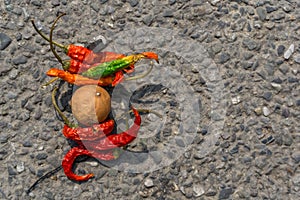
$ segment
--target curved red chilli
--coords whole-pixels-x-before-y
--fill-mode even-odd
[[[137,136],[140,126],[141,122],[141,118],[138,112],[138,111],[133,108],[132,109],[135,116],[135,120],[134,123],[128,130],[121,133],[115,134],[110,135],[103,139],[99,141],[88,141],[84,143],[87,148],[94,150],[106,150],[124,146],[128,144],[134,140]]]
[[[82,155],[86,155],[92,157],[102,160],[111,160],[116,159],[112,151],[106,152],[98,152],[90,151],[81,147],[72,147],[74,148],[70,149],[63,159],[62,164],[62,165],[64,172],[69,179],[76,181],[86,181],[94,176],[92,173],[80,176],[75,174],[72,169],[73,164],[77,157]]]
[[[114,120],[112,120],[110,119],[100,124],[96,124],[91,127],[82,128],[80,127],[76,128],[72,128],[67,125],[64,126],[63,131],[62,131],[64,136],[69,139],[77,141],[97,140],[98,140],[103,138],[110,134],[114,127]]]

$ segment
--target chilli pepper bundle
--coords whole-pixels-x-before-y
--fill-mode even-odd
[[[92,84],[96,84],[100,86],[105,86],[110,85],[114,86],[121,82],[124,78],[124,73],[131,73],[134,69],[134,65],[138,60],[143,59],[155,59],[158,63],[158,55],[153,52],[147,52],[126,56],[124,54],[120,54],[112,52],[102,52],[96,53],[89,49],[84,47],[71,44],[65,46],[56,42],[52,40],[52,36],[55,25],[59,18],[66,14],[60,14],[55,21],[52,26],[50,33],[50,38],[46,37],[42,32],[38,30],[33,21],[31,21],[36,31],[46,40],[50,42],[50,46],[51,50],[55,56],[62,65],[62,67],[66,73],[57,70],[51,69],[47,72],[48,76],[60,78],[72,84],[79,85]],[[63,49],[67,56],[71,58],[70,60],[64,61],[60,58],[54,49],[53,44]],[[150,72],[152,68],[148,72],[142,75],[135,77],[137,78],[141,78],[145,76]],[[110,83],[107,79],[103,81],[100,79],[110,77]],[[96,79],[101,81],[87,80],[89,79]],[[128,79],[134,79],[133,77]]]
[[[51,29],[49,38],[39,31],[32,20],[33,25],[38,34],[50,43],[50,49],[61,64],[63,69],[51,68],[46,74],[51,77],[59,78],[71,84],[82,86],[87,85],[110,86],[114,86],[121,82],[124,78],[124,73],[131,73],[134,69],[134,64],[141,59],[155,59],[158,63],[158,55],[153,52],[144,52],[127,56],[123,54],[112,52],[102,52],[96,53],[89,49],[84,47],[72,44],[64,46],[52,40],[53,31],[56,23],[64,14],[61,14],[54,22]],[[112,133],[115,123],[113,119],[107,119],[99,123],[86,127],[82,127],[70,123],[66,117],[58,107],[55,98],[56,92],[58,88],[55,88],[52,93],[52,101],[55,109],[63,119],[65,124],[62,131],[63,134],[66,138],[75,142],[77,145],[69,150],[63,159],[61,166],[43,176],[30,187],[27,192],[28,193],[44,178],[48,177],[62,168],[69,179],[76,181],[85,181],[93,177],[93,174],[88,174],[81,176],[75,174],[72,169],[73,164],[77,157],[84,155],[102,160],[110,160],[117,159],[120,153],[119,148],[127,145],[133,141],[137,136],[141,123],[141,119],[139,111],[148,113],[152,111],[143,109],[138,110],[132,107],[132,111],[135,118],[133,125],[126,131],[115,134]],[[65,61],[62,60],[55,50],[53,45],[61,48],[70,59]],[[149,74],[153,66],[151,65],[150,69],[144,74],[138,76],[127,78],[127,80],[131,80],[144,77]],[[158,113],[153,113],[161,117]]]

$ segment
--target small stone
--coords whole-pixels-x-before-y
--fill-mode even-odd
[[[233,97],[232,100],[232,104],[236,105],[237,104],[241,102],[240,97],[241,96],[235,96],[237,97]]]
[[[200,185],[198,184],[193,184],[193,191],[194,197],[198,197],[202,196],[205,192],[204,188]]]
[[[54,7],[61,5],[59,4],[61,3],[57,0],[52,0],[51,3]]]
[[[10,91],[9,91],[6,96],[8,99],[15,99],[19,96],[18,95],[16,92]]]
[[[20,173],[24,171],[25,167],[24,166],[24,162],[21,162],[17,164],[16,169],[18,173]]]
[[[243,41],[243,45],[249,49],[249,50],[253,50],[257,48],[258,45],[257,44],[254,40],[250,39],[246,38],[248,39],[244,39]]]
[[[0,143],[6,143],[8,141],[9,137],[8,135],[0,135]]]
[[[283,55],[285,50],[285,46],[283,45],[279,45],[277,49],[277,52],[278,56],[282,56]]]
[[[237,145],[230,150],[230,154],[235,154],[239,152],[239,146]]]
[[[298,54],[294,56],[294,61],[299,64],[300,64],[300,54]]]
[[[294,44],[291,44],[290,46],[284,54],[284,58],[287,59],[291,58],[290,57],[294,52],[294,48],[295,48]]]
[[[143,23],[148,26],[150,26],[153,20],[153,15],[146,15],[143,19]]]
[[[289,135],[285,134],[287,135],[284,135],[282,139],[283,139],[283,144],[287,146],[291,146],[293,142],[293,138]]]
[[[272,96],[272,92],[265,92],[263,95],[263,97],[265,100],[270,101],[271,100],[273,95]]]
[[[149,188],[154,186],[153,180],[149,178],[147,178],[144,183],[145,187]]]
[[[40,160],[44,160],[49,156],[45,153],[39,153],[36,155],[36,159]]]
[[[0,50],[3,50],[7,48],[10,44],[12,40],[11,38],[4,33],[0,33]]]
[[[7,168],[8,170],[8,174],[11,175],[17,175],[17,173],[13,168],[12,166],[8,166]]]
[[[27,59],[28,61],[27,57],[24,56],[24,55],[20,55],[22,56],[19,56],[15,58],[12,59],[13,64],[17,65],[22,64],[23,64],[27,63]]]
[[[95,161],[90,161],[86,162],[86,163],[93,167],[95,167],[99,166],[99,162]]]
[[[99,12],[100,8],[99,4],[97,2],[93,2],[92,4],[91,2],[91,7],[95,12]]]
[[[224,52],[224,53],[221,54],[219,60],[220,63],[223,64],[230,60],[230,54]]]
[[[262,143],[267,145],[268,144],[273,143],[271,142],[275,141],[275,138],[273,136],[269,136],[269,137],[262,140]]]
[[[275,83],[279,84],[283,83],[282,79],[279,77],[277,77],[273,79],[272,82]]]
[[[252,59],[251,58],[255,55],[251,52],[245,52],[243,55],[243,56],[245,59],[246,60]]]
[[[23,142],[23,146],[26,147],[32,147],[32,142],[30,140],[26,140],[24,141]]]
[[[215,6],[216,4],[220,2],[220,0],[212,0],[210,1],[211,5]]]
[[[283,107],[282,109],[282,113],[281,114],[284,118],[288,118],[290,114],[289,109],[287,107]]]
[[[133,7],[137,6],[139,2],[138,0],[129,0],[129,4]]]
[[[296,106],[300,106],[300,99],[299,99],[297,100],[296,101]]]
[[[233,189],[231,187],[229,188],[225,188],[220,191],[219,195],[219,199],[228,199],[231,195],[233,193]]]
[[[272,81],[271,86],[278,91],[281,91],[282,87],[280,84],[274,83]]]
[[[165,10],[163,13],[163,17],[173,17],[173,10]]]
[[[300,161],[300,151],[299,151],[292,153],[291,157],[293,158],[296,163],[299,163]]]
[[[42,116],[42,111],[40,107],[38,107],[34,113],[36,113],[34,115],[34,119],[37,120],[39,120]]]
[[[214,187],[210,187],[207,191],[205,195],[208,196],[215,196],[217,193],[216,189]]]
[[[299,174],[295,174],[292,179],[293,184],[295,185],[299,185],[300,183],[300,174],[298,173]]]
[[[40,7],[42,5],[40,1],[36,0],[32,0],[31,3],[35,6]]]
[[[262,112],[263,110],[263,114],[264,116],[268,116],[272,113],[271,112],[267,107],[263,107]]]
[[[169,0],[169,5],[172,5],[176,3],[176,0]]]
[[[292,11],[292,7],[289,5],[285,5],[282,7],[283,11],[284,11],[288,13],[288,12]]]
[[[254,109],[254,112],[257,114],[255,115],[259,115],[258,116],[262,114],[262,110],[261,107],[258,107]]]
[[[222,48],[222,45],[220,44],[214,44],[212,47],[212,52],[213,50],[214,54],[216,54],[220,52],[221,52]]]
[[[266,15],[267,13],[265,9],[266,8],[261,7],[257,7],[259,8],[256,8],[256,11],[258,15],[260,20],[263,21],[266,19]]]
[[[289,67],[285,64],[283,64],[279,66],[279,69],[281,73],[285,75],[289,70]]]
[[[294,77],[288,77],[288,82],[291,83],[296,83],[300,80],[298,78]]]
[[[276,7],[266,6],[266,10],[268,14],[269,13],[276,11],[278,9]]]

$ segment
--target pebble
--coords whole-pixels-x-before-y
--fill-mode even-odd
[[[8,165],[10,166],[7,166],[8,174],[11,175],[17,175],[17,173],[12,166]]]
[[[20,173],[24,171],[25,170],[24,163],[25,162],[21,162],[17,164],[16,169],[18,173]]]
[[[24,56],[24,55],[20,55],[22,56],[19,56],[15,58],[12,59],[13,64],[18,65],[27,63],[27,59],[28,61],[27,57]]]
[[[256,11],[258,15],[260,20],[263,21],[266,19],[266,15],[267,13],[264,7],[258,7],[257,6]]]
[[[281,114],[284,118],[288,118],[290,114],[290,112],[288,108],[287,107],[283,107],[282,109],[282,113]]]
[[[134,7],[138,5],[139,1],[137,0],[130,0],[128,1],[131,6]]]
[[[149,14],[151,15],[146,15],[143,19],[143,23],[148,26],[150,26],[152,23],[153,19],[153,15]]]
[[[193,184],[193,193],[194,197],[198,197],[202,196],[205,192],[205,191],[202,185],[198,184]]]
[[[271,13],[277,10],[277,7],[267,6],[266,7],[266,11],[267,13]]]
[[[276,91],[281,91],[282,87],[280,84],[272,82],[271,85]]]
[[[287,50],[284,54],[284,58],[287,59],[291,58],[290,57],[294,52],[295,48],[294,44],[291,44]]]
[[[294,57],[294,61],[299,64],[300,64],[300,54],[296,54]]]
[[[230,60],[230,54],[225,52],[223,53],[221,53],[219,60],[220,63],[223,64]]]
[[[205,194],[207,196],[215,196],[217,193],[216,189],[214,187],[210,187]]]
[[[300,151],[295,151],[297,152],[293,152],[291,156],[294,160],[297,164],[298,163],[300,162]]]
[[[231,193],[232,195],[234,191],[233,190],[230,186],[229,188],[224,188],[220,191],[219,195],[219,199],[228,199],[231,195]]]
[[[273,136],[269,136],[269,137],[262,140],[262,143],[267,145],[268,144],[273,143],[271,142],[275,141],[275,138]]]
[[[250,51],[256,49],[258,45],[254,40],[248,38],[243,40],[243,45],[249,49]]]
[[[277,54],[278,56],[282,56],[283,55],[285,50],[285,46],[283,45],[279,45],[277,49]]]
[[[261,107],[258,107],[254,109],[254,112],[257,114],[255,115],[259,115],[258,116],[262,114],[262,110]]]
[[[39,160],[44,160],[48,157],[47,153],[39,153],[36,155],[36,159]]]
[[[283,144],[287,146],[291,146],[293,142],[293,138],[288,134],[285,134],[282,139],[283,140]]]
[[[173,17],[173,10],[165,10],[163,13],[163,17]]]
[[[270,101],[272,98],[273,97],[272,92],[268,92],[270,91],[266,92],[263,94],[263,98],[268,101]]]
[[[263,112],[264,117],[265,116],[269,116],[271,113],[271,112],[268,108],[264,106],[262,110]]]
[[[219,54],[217,53],[221,52],[222,48],[222,45],[218,43],[216,45],[215,43],[212,47],[212,52],[213,50],[214,54]]]
[[[294,77],[288,77],[288,82],[291,83],[296,83],[300,80],[298,78]]]
[[[144,183],[145,187],[149,188],[154,186],[153,180],[149,178],[147,178]]]
[[[10,44],[12,40],[11,38],[4,33],[0,33],[0,50],[3,50],[7,48]]]
[[[285,65],[287,64],[283,64],[279,66],[279,69],[281,73],[285,75],[289,70],[289,66]]]
[[[230,100],[232,100],[232,104],[236,105],[240,103],[241,101],[240,96],[235,96],[237,97],[234,97]]]
[[[51,3],[54,7],[59,6],[60,5],[60,1],[58,0],[52,0]]]
[[[297,99],[296,102],[296,106],[300,106],[300,99]]]
[[[8,75],[11,80],[12,80],[16,79],[19,73],[19,70],[15,69],[14,69],[10,71],[9,75]]]
[[[31,140],[26,140],[24,141],[23,142],[23,146],[26,147],[32,147],[33,146]]]

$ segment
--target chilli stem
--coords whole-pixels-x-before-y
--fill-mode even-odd
[[[39,30],[38,29],[35,24],[34,21],[35,20],[31,20],[33,26],[37,33],[44,39],[49,42],[50,42],[50,39],[44,34]],[[63,45],[57,42],[53,41],[52,42],[53,44],[63,49],[65,49],[67,48]]]
[[[74,125],[71,123],[70,122],[67,118],[59,108],[56,102],[55,96],[56,94],[56,92],[58,88],[57,87],[53,89],[52,94],[52,103],[55,109],[59,114],[60,116],[64,121],[64,123],[70,127],[76,127],[76,125]]]
[[[51,28],[50,33],[50,48],[52,52],[60,63],[63,64],[63,62],[61,58],[57,53],[54,48],[53,45],[52,39],[53,31],[57,22],[62,16],[66,15],[66,13],[62,13],[64,14],[59,15],[54,22]]]

